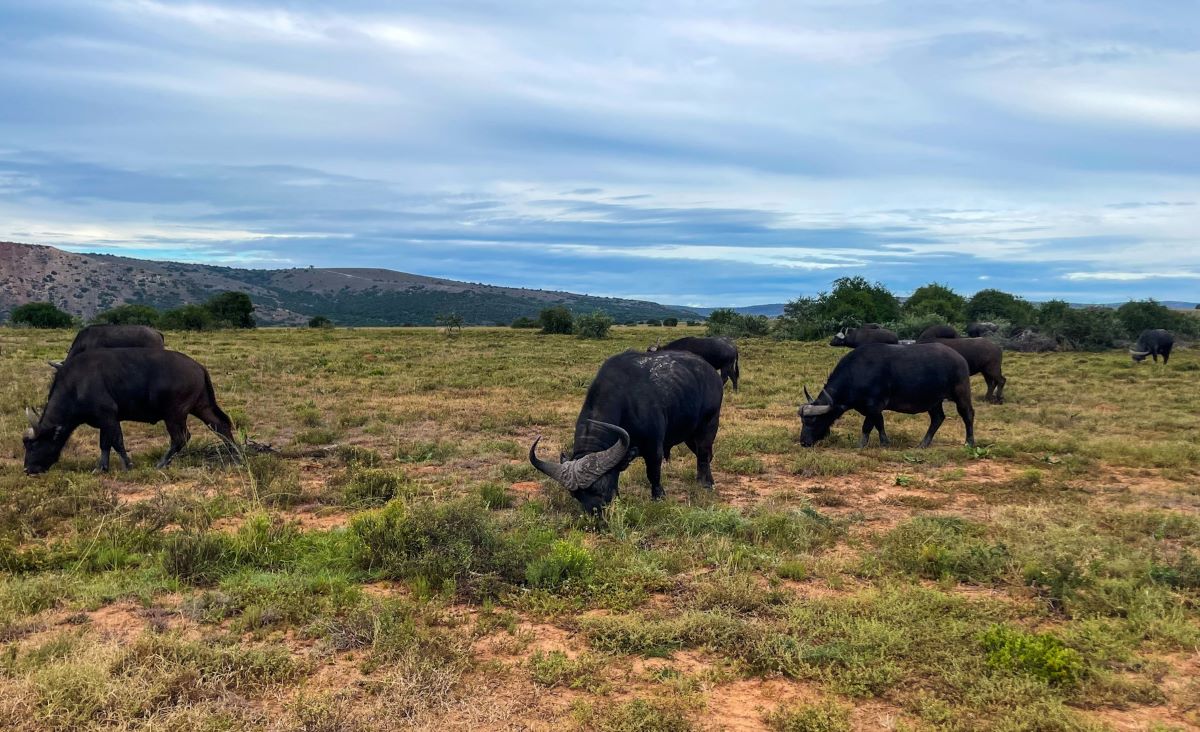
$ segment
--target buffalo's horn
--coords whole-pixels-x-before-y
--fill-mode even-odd
[[[801,416],[818,416],[827,413],[832,409],[832,405],[823,405],[807,404],[802,406],[800,412]]]
[[[64,361],[48,361],[48,363],[52,368],[56,370],[60,369],[63,365]]]
[[[1130,354],[1137,356],[1145,356],[1150,354],[1150,351],[1137,351],[1130,349]]]
[[[837,339],[838,338],[843,339],[845,338],[845,331],[844,330],[840,331],[836,334]]]
[[[25,414],[31,428],[35,428],[38,427],[40,419],[39,415],[31,408],[27,406],[25,409]]]
[[[34,428],[30,427],[24,433],[24,439],[30,440],[34,439],[36,434]]]
[[[536,453],[536,449],[542,437],[539,435],[531,446],[529,453],[529,460],[534,467],[557,482],[562,482],[562,464],[554,463],[541,460]]]
[[[809,392],[806,385],[804,385],[804,393],[806,401],[810,403],[814,401]]]
[[[543,461],[536,456],[536,449],[540,436],[530,448],[530,461],[533,466],[565,487],[572,492],[584,489],[618,465],[625,456],[629,448],[630,436],[625,430],[616,425],[596,420],[589,420],[589,422],[618,433],[618,442],[605,450],[587,454],[577,459],[556,464]]]

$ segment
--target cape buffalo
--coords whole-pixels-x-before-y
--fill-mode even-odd
[[[1141,333],[1135,346],[1129,350],[1134,362],[1141,362],[1148,354],[1156,362],[1161,354],[1164,365],[1168,362],[1175,338],[1170,332],[1163,329],[1148,329]]]
[[[964,357],[968,364],[970,375],[982,374],[987,386],[986,401],[998,404],[1003,403],[1003,395],[1006,379],[1002,373],[1002,362],[1003,350],[999,345],[987,338],[943,338],[932,341],[949,347]]]
[[[127,421],[150,423],[165,422],[171,445],[157,465],[164,468],[191,438],[186,424],[188,415],[194,415],[211,428],[238,454],[230,419],[218,406],[209,374],[201,364],[178,352],[143,348],[91,349],[68,359],[56,371],[44,410],[25,409],[31,427],[24,435],[25,471],[30,474],[45,472],[56,462],[73,431],[83,423],[100,430],[100,471],[108,471],[110,449],[115,449],[125,469],[132,468],[132,463],[125,449],[120,422]]]
[[[605,360],[589,389],[576,423],[571,459],[562,454],[558,463],[541,460],[536,453],[540,435],[529,449],[529,460],[536,469],[563,485],[589,513],[597,513],[618,494],[618,475],[637,457],[643,457],[654,500],[665,497],[661,484],[661,464],[673,446],[683,443],[696,455],[697,481],[710,488],[714,485],[710,466],[723,396],[723,382],[715,370],[700,357],[685,351],[661,351],[653,354],[628,351]]]
[[[84,328],[77,334],[67,354],[68,359],[85,351],[98,348],[148,348],[165,349],[165,341],[162,333],[150,327],[138,325],[92,325]]]
[[[685,337],[673,341],[663,346],[654,345],[648,348],[648,352],[671,351],[684,351],[694,353],[706,361],[721,374],[723,383],[729,380],[736,392],[740,375],[739,362],[739,353],[736,345],[730,339],[710,337]]]
[[[915,342],[920,343],[934,342],[935,340],[944,338],[951,339],[960,337],[957,331],[953,326],[946,324],[941,324],[937,325],[932,325],[923,330],[917,338]]]
[[[980,337],[984,337],[999,331],[999,325],[989,322],[974,322],[967,325],[967,336],[973,338]]]
[[[836,334],[830,341],[830,345],[854,348],[871,343],[899,344],[897,333],[874,324],[869,324],[860,328],[844,329]]]
[[[926,412],[930,414],[930,426],[921,443],[921,447],[928,447],[945,417],[942,401],[953,400],[965,424],[967,445],[974,445],[973,422],[974,416],[967,363],[963,357],[943,344],[937,343],[906,346],[882,344],[869,344],[854,350],[839,361],[818,397],[814,400],[804,388],[807,401],[799,410],[802,423],[801,444],[809,448],[829,434],[831,425],[847,411],[852,409],[864,415],[860,447],[867,446],[872,428],[878,431],[881,446],[886,446],[890,443],[884,428],[883,411],[888,410],[911,414]]]

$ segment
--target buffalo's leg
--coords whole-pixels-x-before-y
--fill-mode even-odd
[[[114,429],[112,423],[106,423],[100,430],[99,440],[100,452],[100,456],[97,467],[100,472],[109,472],[110,452],[113,445],[113,437]]]
[[[161,469],[167,467],[175,456],[185,447],[190,439],[190,433],[186,427],[186,415],[182,418],[173,418],[165,421],[170,440],[169,448],[157,465]]]
[[[975,446],[973,423],[975,414],[969,388],[957,390],[955,396],[955,402],[957,411],[965,426],[966,444],[971,447]]]
[[[945,419],[945,414],[942,405],[939,403],[929,410],[930,418],[930,425],[927,432],[921,442],[920,447],[925,448],[929,447],[932,442],[934,436]]]
[[[666,496],[661,484],[661,468],[663,460],[663,449],[660,444],[654,450],[645,455],[645,460],[647,477],[650,484],[652,500],[661,500]]]
[[[705,487],[711,489],[715,486],[711,469],[711,465],[714,449],[715,438],[719,427],[719,417],[714,416],[710,423],[703,428],[687,442],[688,447],[692,450],[696,457],[696,480]]]
[[[1003,393],[1006,383],[1006,379],[998,369],[995,376],[996,390],[994,398],[994,402],[998,404],[1004,403]]]
[[[879,438],[880,444],[883,447],[888,447],[890,444],[890,440],[887,435],[885,430],[883,412],[879,412],[874,415],[874,426]]]
[[[1172,349],[1168,347],[1162,351],[1163,363],[1165,366],[1168,362],[1171,350]]]
[[[869,444],[870,432],[874,429],[875,423],[873,414],[869,414],[864,417],[863,424],[861,430],[861,435],[859,444],[859,448],[865,448]]]
[[[133,464],[126,450],[123,440],[123,433],[119,422],[116,422],[111,445],[122,462],[123,469],[127,471],[133,468]]]

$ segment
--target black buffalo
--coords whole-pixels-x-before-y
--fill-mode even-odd
[[[1006,380],[1002,373],[1003,350],[999,345],[987,338],[946,338],[933,340],[956,351],[966,360],[971,375],[982,374],[987,386],[986,401],[998,404],[1003,403],[1003,396]]]
[[[1135,346],[1129,350],[1134,362],[1141,362],[1146,356],[1151,356],[1156,363],[1160,354],[1165,365],[1168,361],[1174,342],[1174,337],[1170,332],[1163,329],[1148,329],[1141,333]]]
[[[830,346],[839,346],[851,348],[856,348],[870,343],[899,344],[899,339],[896,333],[875,324],[869,324],[858,328],[844,329],[836,334],[830,341]]]
[[[656,345],[649,348],[647,352],[670,351],[684,351],[694,353],[706,361],[721,374],[723,383],[727,381],[731,382],[734,390],[737,391],[740,374],[738,348],[733,342],[725,338],[699,337],[685,337],[673,341],[663,346]]]
[[[100,348],[146,348],[165,349],[165,340],[162,333],[150,327],[138,325],[92,325],[84,328],[77,334],[71,345],[66,358],[70,358],[88,350]],[[57,367],[61,362],[53,364]]]
[[[636,456],[644,459],[653,499],[662,499],[661,466],[673,446],[683,443],[696,455],[698,481],[711,489],[713,483],[711,463],[723,396],[723,382],[715,370],[700,357],[685,351],[663,351],[655,353],[628,351],[605,360],[589,389],[575,427],[573,450],[569,460],[564,453],[558,463],[541,460],[535,453],[540,437],[530,447],[529,458],[533,466],[565,487],[589,513],[597,513],[618,494],[618,476]]]
[[[967,336],[972,338],[983,337],[999,332],[999,325],[989,322],[974,322],[967,325]]]
[[[946,324],[940,324],[938,325],[932,325],[923,330],[917,338],[916,343],[922,343],[933,342],[938,339],[951,339],[960,337],[957,331],[953,326]]]
[[[66,442],[77,427],[85,423],[100,430],[100,471],[108,470],[110,450],[115,449],[125,468],[130,469],[132,463],[125,449],[120,422],[127,421],[150,423],[165,422],[171,445],[157,465],[164,468],[191,438],[186,424],[188,415],[194,415],[211,428],[237,453],[230,419],[218,406],[209,374],[203,366],[185,355],[173,351],[141,348],[91,349],[68,359],[55,373],[45,407],[41,412],[26,408],[30,426],[24,437],[25,471],[31,474],[45,472],[57,461]]]
[[[857,348],[839,361],[821,392],[815,400],[804,389],[808,402],[798,410],[802,421],[801,444],[809,448],[829,434],[831,425],[843,414],[852,409],[865,416],[859,447],[867,446],[872,428],[878,431],[881,446],[886,446],[890,443],[884,428],[883,411],[888,410],[911,414],[926,412],[930,414],[930,426],[921,443],[921,447],[927,447],[945,418],[942,401],[953,400],[965,424],[967,445],[974,445],[973,421],[974,417],[967,363],[963,357],[941,343],[904,346],[881,344],[870,344]]]

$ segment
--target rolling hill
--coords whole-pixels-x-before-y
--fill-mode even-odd
[[[77,254],[50,247],[0,241],[0,318],[6,317],[13,307],[32,301],[48,301],[83,319],[120,304],[145,304],[164,309],[203,301],[219,292],[229,290],[246,292],[256,304],[256,318],[265,325],[299,325],[318,313],[346,326],[431,325],[439,314],[458,313],[469,324],[508,323],[519,316],[536,316],[542,308],[561,304],[578,313],[603,310],[619,322],[674,317],[682,319],[698,317],[696,311],[644,301],[609,298],[554,291],[502,287],[421,276],[384,269],[337,268],[247,269],[198,264],[153,261],[99,254]]]

